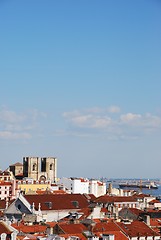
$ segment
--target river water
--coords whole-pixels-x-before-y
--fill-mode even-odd
[[[153,196],[159,197],[159,195],[161,199],[161,185],[158,185],[158,189],[152,189],[142,188],[142,190],[141,190],[138,188],[133,189],[139,192],[142,191],[142,193],[147,194],[149,194]],[[115,188],[119,188],[119,184],[116,183],[112,183],[112,186]],[[131,188],[123,188],[128,190]],[[107,187],[108,189],[108,184],[110,183],[107,183]]]
[[[158,189],[142,189],[142,192],[146,194],[149,194],[155,196],[161,196],[161,186],[158,186]]]

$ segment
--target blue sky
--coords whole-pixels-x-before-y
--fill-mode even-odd
[[[75,1],[31,0],[25,1],[17,0],[13,1],[1,0],[0,5],[0,135],[0,168],[4,170],[8,165],[22,160],[23,156],[53,156],[58,158],[58,176],[99,177],[133,177],[144,178],[160,177],[161,159],[161,28],[161,2],[157,0],[141,0],[132,1],[126,0],[102,1],[90,0]]]

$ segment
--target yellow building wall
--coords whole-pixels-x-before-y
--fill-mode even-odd
[[[46,189],[50,189],[51,185],[49,183],[39,184],[38,183],[34,184],[20,184],[19,182],[18,186],[18,190],[19,189],[25,192],[25,194],[34,193],[38,190],[43,190],[45,191]]]

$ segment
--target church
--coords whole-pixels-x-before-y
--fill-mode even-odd
[[[24,157],[23,160],[23,177],[30,178],[40,181],[51,180],[52,182],[56,182],[57,176],[57,158],[51,157]]]

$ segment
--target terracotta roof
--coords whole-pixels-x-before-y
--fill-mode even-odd
[[[46,225],[50,227],[54,227],[57,223],[58,222],[46,222]]]
[[[60,224],[57,224],[62,230],[65,234],[78,234],[83,232],[84,231],[88,230],[84,225],[80,223],[78,224],[66,224],[62,223],[64,224],[58,223]]]
[[[157,219],[159,218],[155,219],[157,218],[150,218],[150,226],[152,227],[156,226],[157,227],[161,227],[161,219]]]
[[[150,221],[150,225],[153,230],[158,233],[160,233],[161,227],[161,219],[157,219],[153,218],[153,220],[151,217]]]
[[[36,190],[36,194],[38,195],[45,194],[54,194],[49,190]]]
[[[135,193],[133,196],[136,198],[140,198],[138,199],[142,198],[142,199],[146,197],[151,197],[151,195],[149,194],[140,193],[140,194]]]
[[[1,181],[0,182],[0,186],[9,186],[13,184],[11,182]]]
[[[46,231],[47,227],[46,225],[25,225],[21,223],[18,225],[16,224],[18,223],[14,223],[13,225],[12,223],[12,227],[13,227],[19,231],[20,232],[33,234],[31,233],[44,233]]]
[[[80,178],[80,181],[83,182],[89,182],[89,180],[88,179]]]
[[[0,234],[4,233],[9,234],[13,233],[11,232],[13,231],[10,231],[8,227],[4,222],[0,221]]]
[[[53,194],[68,194],[63,190],[53,190]]]
[[[110,234],[115,236],[115,240],[126,240],[128,239],[123,232],[121,232],[120,228],[112,221],[106,222],[102,222],[99,220],[94,222],[96,223],[92,230],[94,234],[95,235],[101,238],[102,238],[102,234],[107,234],[111,235]]]
[[[129,239],[123,232],[119,231],[107,231],[103,232],[104,233],[100,232],[95,235],[100,237],[101,238],[102,238],[102,234],[106,234],[113,235],[116,237],[113,239],[118,240],[128,240]]]
[[[78,212],[83,214],[82,215],[79,219],[81,219],[79,220],[87,218],[91,213],[91,209],[87,207],[88,208],[83,208],[78,211]]]
[[[98,186],[103,186],[105,184],[103,182],[97,181]]]
[[[109,231],[120,231],[120,228],[113,222],[99,222],[98,224],[97,222],[93,229],[93,232],[101,232],[104,231],[102,232]]]
[[[91,201],[89,202],[93,202],[96,198],[94,194],[82,194],[89,200]]]
[[[139,237],[144,236],[144,237],[151,236],[160,236],[159,234],[154,231],[143,222],[139,221],[138,222],[137,220],[127,224],[123,223],[117,223],[117,224],[123,232],[127,234],[130,237],[136,237],[141,236]]]
[[[23,166],[23,164],[19,162],[16,163],[9,166],[11,167],[12,166]]]
[[[106,209],[108,208],[101,208],[101,212],[107,213],[110,212]]]
[[[149,203],[149,204],[160,203],[161,203],[159,200],[155,199],[153,201],[152,199]]]
[[[138,214],[145,212],[141,210],[136,208],[128,208],[129,211],[138,216],[140,215]]]
[[[87,207],[89,203],[88,202],[84,195],[80,194],[46,194],[38,195],[34,194],[32,195],[26,195],[24,196],[31,205],[32,205],[34,201],[35,207],[35,209],[38,209],[39,203],[41,204],[41,210],[54,210],[73,209],[79,209]]]
[[[157,209],[151,209],[149,208],[144,211],[142,212],[145,213],[160,213],[161,215],[161,210]]]
[[[136,199],[132,196],[126,196],[128,197],[124,196],[114,196],[105,195],[98,197],[95,201],[95,202],[100,203],[106,203],[111,202],[109,203],[120,202],[136,202]]]
[[[60,234],[59,236],[66,238],[64,239],[69,239],[70,237],[74,237],[75,236],[79,238],[81,240],[87,240],[87,239],[83,234],[79,233],[75,233],[73,234]]]

